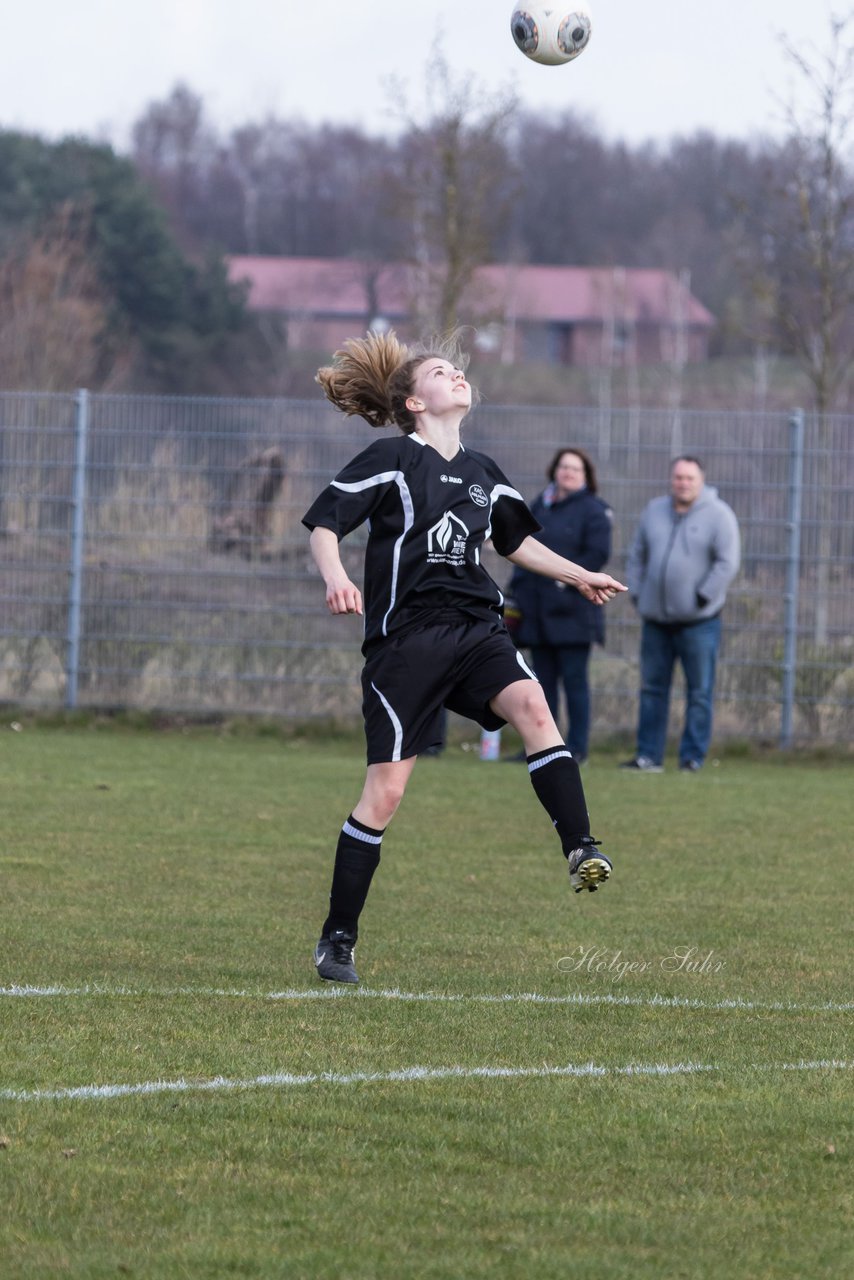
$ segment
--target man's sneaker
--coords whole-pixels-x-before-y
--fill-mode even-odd
[[[679,762],[679,772],[698,772],[702,767],[702,762],[692,759]]]
[[[314,961],[319,977],[325,980],[347,983],[358,983],[358,978],[354,965],[355,936],[343,929],[332,930],[330,937],[322,937],[317,944],[314,955]]]
[[[612,863],[604,854],[597,851],[597,842],[588,836],[582,841],[582,845],[571,853],[568,859],[568,866],[571,885],[576,892],[580,892],[585,888],[592,892],[609,878],[612,870]]]
[[[659,773],[663,772],[663,766],[656,763],[648,757],[640,755],[633,758],[620,764],[620,769],[638,772],[655,773]]]

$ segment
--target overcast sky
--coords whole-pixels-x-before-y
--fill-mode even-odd
[[[6,0],[0,32],[0,127],[22,129],[53,138],[76,132],[127,146],[129,127],[151,101],[164,98],[179,80],[203,96],[209,119],[222,130],[269,114],[308,121],[352,122],[373,133],[392,131],[387,76],[410,77],[419,100],[425,61],[437,32],[451,67],[472,76],[487,92],[511,85],[525,104],[550,114],[569,108],[586,113],[608,138],[634,143],[709,129],[721,136],[743,138],[782,131],[782,102],[790,97],[792,74],[780,46],[780,33],[804,45],[826,45],[829,12],[848,12],[843,0],[739,0],[736,6],[691,0],[592,0],[593,38],[576,63],[556,68],[533,65],[516,49],[509,31],[510,0],[144,0],[22,0]]]

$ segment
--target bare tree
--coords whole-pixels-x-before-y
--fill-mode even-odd
[[[830,423],[828,417],[854,365],[854,174],[851,167],[854,121],[854,13],[845,17],[831,16],[827,49],[805,49],[782,40],[804,98],[786,108],[790,132],[782,158],[784,182],[769,193],[765,275],[771,279],[777,322],[810,381],[817,417],[817,489],[819,496],[814,627],[815,644],[826,645],[829,632],[830,563],[832,540]]]
[[[783,185],[771,194],[776,216],[769,219],[771,270],[776,284],[776,314],[812,385],[816,410],[821,416],[829,412],[854,361],[854,328],[851,323],[854,304],[854,178],[850,164],[854,133],[854,63],[853,14],[843,18],[831,17],[828,49],[809,54],[784,39],[785,50],[807,95],[803,107],[792,104],[786,109],[790,132],[785,148]]]
[[[403,255],[415,265],[417,282],[413,307],[414,319],[423,328],[446,332],[463,320],[460,309],[477,267],[492,259],[496,244],[509,219],[515,183],[505,141],[516,100],[510,91],[485,95],[472,80],[454,77],[437,43],[426,67],[426,109],[416,114],[410,109],[398,85],[396,90],[408,129],[401,143],[398,166],[392,187],[391,206],[399,211],[408,239]]]
[[[108,306],[79,216],[70,208],[62,209],[38,234],[22,235],[0,264],[0,386],[7,389],[65,390],[77,386],[116,386],[128,361],[114,346],[115,333],[109,335]]]
[[[133,127],[133,158],[137,168],[155,190],[184,246],[190,248],[204,240],[209,199],[209,175],[217,153],[218,142],[215,131],[206,122],[203,100],[185,85],[178,83],[165,100],[151,103]]]
[[[117,341],[119,325],[108,331],[108,304],[87,247],[86,236],[72,207],[62,208],[37,234],[21,234],[0,262],[0,390],[60,392],[76,387],[120,387],[130,366],[129,350]],[[5,440],[0,432],[0,473],[10,466],[14,483],[2,486],[0,497],[0,537],[21,529],[58,528],[68,513],[66,459],[54,433],[44,429],[36,407],[26,439],[14,433]]]

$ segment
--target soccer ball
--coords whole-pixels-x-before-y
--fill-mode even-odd
[[[533,3],[528,0],[521,0],[512,7],[511,30],[516,46],[530,59],[543,65],[559,65],[575,59],[586,47],[589,42],[592,28],[589,7],[586,3],[576,4],[575,9],[566,9],[573,0],[559,0],[554,4]]]

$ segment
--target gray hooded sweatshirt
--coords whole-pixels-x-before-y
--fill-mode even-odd
[[[644,509],[629,551],[627,569],[627,586],[642,618],[660,623],[688,623],[715,616],[723,608],[727,590],[740,567],[740,540],[738,524],[732,509],[720,499],[716,488],[705,485],[687,513],[677,514],[671,496],[653,499]]]

